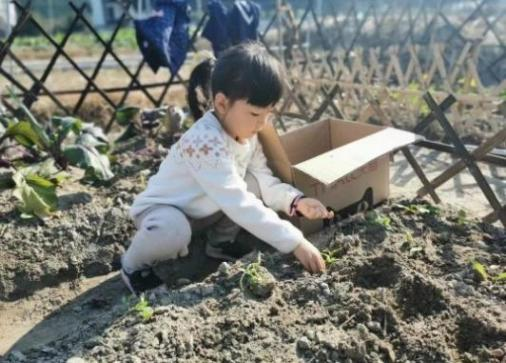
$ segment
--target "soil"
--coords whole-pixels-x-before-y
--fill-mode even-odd
[[[86,188],[87,193],[76,203],[76,192],[60,216],[42,224],[23,222],[11,211],[2,219],[1,272],[2,300],[0,314],[14,326],[35,315],[45,317],[25,335],[3,359],[7,362],[223,362],[506,362],[506,285],[491,280],[480,281],[470,262],[477,259],[493,277],[506,270],[506,236],[504,230],[478,222],[449,207],[433,210],[426,201],[394,200],[376,210],[330,226],[309,239],[321,249],[333,251],[333,258],[325,274],[309,275],[291,255],[281,255],[263,247],[260,256],[262,277],[259,284],[248,284],[242,273],[259,257],[254,253],[232,264],[222,263],[204,257],[202,241],[197,238],[192,245],[189,257],[156,267],[157,272],[167,284],[145,295],[153,314],[142,317],[135,307],[138,300],[128,295],[117,275],[109,276],[86,292],[86,276],[103,275],[114,269],[132,231],[125,209],[144,182],[134,176],[159,162],[159,150],[123,156],[132,163],[122,163],[121,178],[112,187]],[[45,287],[61,282],[60,288]],[[11,201],[3,192],[2,201]]]

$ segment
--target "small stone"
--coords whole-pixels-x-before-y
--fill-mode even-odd
[[[211,310],[206,306],[205,305],[201,305],[199,309],[200,315],[205,318],[207,318],[211,316],[212,314]]]
[[[100,338],[96,337],[92,337],[83,344],[85,348],[90,349],[100,344],[101,343]]]
[[[224,275],[228,275],[230,271],[230,264],[226,262],[222,262],[219,266],[218,268],[218,272]]]
[[[501,359],[505,354],[505,352],[500,348],[496,348],[498,349],[491,350],[489,354],[491,358],[492,357],[497,359]]]
[[[10,353],[10,357],[16,360],[21,361],[25,361],[26,359],[26,357],[22,352],[15,350]]]
[[[66,362],[67,363],[86,363],[86,362],[83,358],[77,357],[73,357],[69,358]]]
[[[142,363],[142,361],[139,357],[132,355],[128,355],[125,357],[125,361],[129,363]]]
[[[462,296],[471,296],[475,294],[475,291],[473,287],[463,282],[457,281],[454,286],[456,293]]]
[[[318,285],[320,285],[320,287],[322,290],[330,288],[329,287],[329,285],[327,283],[323,282],[322,282]]]
[[[320,285],[321,290],[322,288],[322,293],[326,296],[332,296],[332,293],[328,284],[323,282]]]
[[[52,354],[56,353],[55,349],[51,347],[47,346],[43,346],[41,349],[41,351],[48,354]]]
[[[330,356],[331,360],[334,362],[338,362],[340,357],[338,352],[334,351],[333,350]]]
[[[307,330],[305,333],[305,335],[308,339],[313,340],[315,340],[316,336],[315,331],[313,330]]]
[[[212,295],[214,291],[214,287],[211,285],[203,285],[201,288],[201,293],[203,296],[207,296]]]
[[[311,344],[308,338],[304,336],[297,341],[297,347],[302,350],[309,350],[311,345]]]
[[[367,336],[368,332],[368,331],[367,327],[363,324],[359,323],[361,324],[357,324],[356,328],[360,335],[363,336]]]
[[[380,323],[375,321],[368,321],[366,325],[368,329],[372,332],[377,334],[378,335],[382,335],[383,333],[383,331]]]
[[[155,333],[155,337],[157,338],[160,343],[164,343],[168,341],[168,338],[169,334],[167,330],[162,330]]]
[[[192,281],[187,278],[180,278],[176,281],[176,285],[179,286],[183,286],[187,285],[191,283],[191,282]]]

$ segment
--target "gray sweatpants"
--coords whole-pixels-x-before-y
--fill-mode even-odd
[[[187,216],[179,209],[170,205],[158,204],[149,208],[136,217],[134,221],[137,231],[133,238],[129,247],[122,258],[122,266],[128,273],[152,266],[158,262],[185,256],[188,254],[188,247],[193,233],[206,232],[209,240],[215,242],[234,240],[241,228],[220,211],[208,217],[201,219],[194,219]],[[252,174],[247,173],[245,177],[247,189],[258,197],[261,197],[260,189],[257,181]]]

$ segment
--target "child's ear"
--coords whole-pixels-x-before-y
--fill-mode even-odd
[[[214,106],[217,112],[222,115],[227,113],[229,105],[229,99],[222,92],[218,92],[215,96],[214,101]]]

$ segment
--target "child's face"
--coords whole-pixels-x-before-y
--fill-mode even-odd
[[[232,103],[227,97],[220,93],[218,93],[215,98],[215,108],[225,129],[231,136],[240,140],[251,138],[260,131],[273,116],[274,106],[262,107],[254,106],[243,100],[237,100]]]

